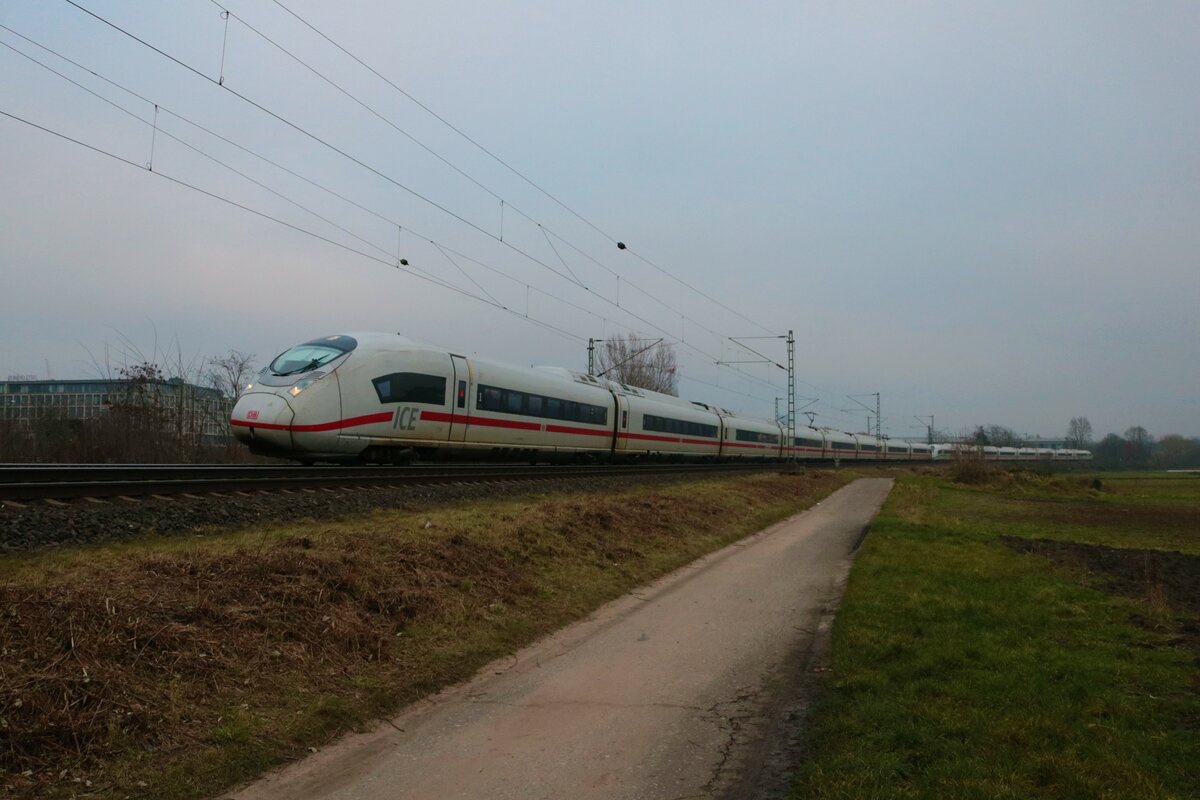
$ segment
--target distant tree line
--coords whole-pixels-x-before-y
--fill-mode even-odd
[[[1103,468],[1122,469],[1200,469],[1200,438],[1188,438],[1178,434],[1167,434],[1155,440],[1142,426],[1135,426],[1126,430],[1123,436],[1111,433],[1092,446],[1094,464]]]
[[[1087,417],[1081,416],[1070,419],[1064,441],[1067,448],[1092,450],[1093,466],[1104,469],[1181,469],[1200,468],[1200,438],[1190,438],[1177,434],[1167,434],[1156,439],[1141,425],[1129,427],[1122,436],[1111,432],[1098,442],[1093,440],[1093,428]],[[973,431],[955,438],[981,446],[1014,447],[1028,446],[1027,438],[1002,425],[977,425]]]

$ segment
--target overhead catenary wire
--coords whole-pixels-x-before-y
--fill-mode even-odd
[[[763,384],[773,389],[778,387],[768,381],[763,381],[757,378],[756,376],[750,375],[741,370],[732,370],[738,373],[749,379]],[[652,327],[658,330],[663,330],[663,329],[646,319],[637,315],[633,314],[627,309],[623,308],[622,310],[634,317],[634,318],[639,320],[648,324]],[[692,349],[700,353],[710,360],[713,358],[701,350],[700,350],[689,343],[683,342],[684,345],[688,347],[688,349]],[[558,298],[554,295],[545,292],[539,289],[534,288],[533,290],[551,297],[555,297],[562,302],[562,298]],[[597,315],[589,309],[583,309],[588,313],[593,315],[600,319],[606,319],[598,315]],[[674,340],[678,341],[677,337],[676,337],[668,332],[666,332],[668,336]],[[161,53],[161,51],[151,45],[151,49]],[[365,207],[360,205],[356,204],[358,207],[366,209]],[[681,315],[681,317],[687,319],[686,315]],[[344,198],[344,196],[339,196],[343,199],[348,200],[348,198]],[[76,6],[79,4],[71,3],[71,4]],[[236,143],[232,143],[236,146],[240,147],[240,145],[236,145]],[[167,58],[173,58],[168,55]],[[530,288],[527,284],[527,289]],[[298,174],[293,172],[292,174]],[[502,272],[497,274],[503,274]],[[606,299],[605,297],[600,299]],[[225,139],[229,142],[230,140]],[[204,126],[199,126],[202,128]],[[280,166],[279,164],[275,166]],[[348,201],[353,202],[354,201]]]
[[[138,36],[72,0],[63,0],[68,4],[169,60],[196,76],[224,90],[286,126],[366,170],[403,191],[435,208],[479,233],[502,244],[548,270],[574,283],[573,279],[536,257],[508,242],[501,241],[497,235],[367,163],[262,104],[213,78],[197,68],[166,52]]]
[[[303,228],[213,193],[160,171],[153,173],[160,177],[210,197],[230,204],[242,210],[247,211],[265,219],[272,221],[339,247],[357,255],[367,258],[387,266],[393,266],[391,262],[347,246]],[[286,201],[343,231],[349,233],[341,226],[316,213],[256,180],[166,131],[162,131],[164,136],[232,171]],[[149,125],[150,122],[116,103],[32,57],[4,42],[0,42],[5,47],[49,71],[68,82],[143,124]],[[4,111],[0,111],[4,115],[88,149],[126,164],[151,171],[148,167],[92,145]],[[526,314],[519,314],[503,306],[492,296],[491,305],[534,323],[539,326],[582,342],[581,337]],[[417,267],[401,270],[412,274],[414,270],[423,273],[426,279],[438,286],[456,291],[472,299],[483,300],[477,296],[462,291],[458,288]],[[711,386],[756,400],[765,401],[759,396],[710,383],[697,378],[683,375],[682,379]],[[64,57],[63,58],[79,68],[87,71],[94,76],[128,92],[142,101],[149,103],[149,100],[104,77],[98,73]],[[473,282],[469,275],[449,254],[449,249],[433,240],[428,241],[439,250]],[[26,41],[52,53],[53,51],[26,37],[20,35],[5,26],[0,25],[2,29],[19,36]],[[356,236],[363,243],[380,252],[384,252],[381,248],[366,240]],[[539,290],[534,290],[544,295],[556,299],[560,299]],[[482,262],[477,262],[480,266],[489,267]],[[582,308],[578,308],[589,313],[595,313]]]
[[[489,157],[547,198],[582,222],[611,243],[620,246],[617,238],[605,231],[588,218],[550,192],[421,101],[285,5],[281,0],[272,0],[276,5],[324,40],[402,95]],[[739,312],[694,286],[648,258],[625,245],[620,248],[627,250],[636,258],[690,290],[736,316],[764,331],[769,332],[761,323]]]
[[[399,228],[398,223],[314,181],[179,114],[157,104],[148,98],[49,47],[1,24],[0,28],[139,100],[160,110],[256,158],[261,160]],[[528,285],[480,260],[431,239],[426,239],[482,291],[486,291],[451,257],[451,253],[476,265],[550,299],[594,316],[601,321],[616,325],[616,322],[558,296]],[[277,196],[358,239],[379,252],[384,252],[382,248],[351,233],[341,226],[316,213],[196,147],[168,133],[171,139],[226,168]],[[0,42],[9,49],[140,122],[147,124],[145,120],[109,99],[6,43]],[[765,402],[764,398],[684,376],[680,377]],[[445,282],[418,266],[410,266],[411,269],[424,273],[440,285]],[[493,296],[487,293],[497,305],[503,305]]]
[[[225,15],[231,16],[247,29],[378,119],[466,179],[500,203],[500,233],[497,240],[504,242],[504,213],[507,208],[537,226],[561,264],[573,280],[580,286],[587,289],[586,285],[571,268],[550,239],[551,235],[567,246],[617,278],[619,283],[622,277],[618,272],[551,229],[472,176],[360,98],[237,14],[229,10],[215,0],[208,1]],[[715,337],[722,338],[720,334],[697,320],[691,318],[665,301],[626,278],[626,284],[673,313],[684,317]],[[707,298],[740,317],[756,325],[760,325],[712,298]],[[665,270],[635,253],[635,256],[667,274]],[[299,20],[323,37],[305,21]],[[354,57],[343,48],[335,44],[343,52]],[[616,303],[620,307],[619,296]],[[616,239],[609,238],[614,244]],[[362,63],[358,58],[355,62]]]
[[[466,291],[461,288],[395,264],[390,261],[370,254],[244,204],[161,171],[150,172],[146,166],[117,154],[75,138],[0,108],[0,115],[138,169],[226,204],[349,252],[487,304],[519,318],[526,319],[539,326],[580,343],[587,340],[583,337],[552,324],[517,312]]]
[[[187,123],[193,125],[199,129],[204,131],[219,138],[228,143],[232,146],[236,147],[246,152],[251,153],[252,152],[233,141],[225,137],[223,137],[191,120],[188,119],[180,115],[169,111],[164,108],[160,107],[156,104],[156,111],[161,109],[165,113],[169,113]],[[260,212],[254,209],[248,208],[240,204],[233,202],[232,204],[238,207],[255,214],[275,222],[300,230],[304,233],[311,235],[313,235],[311,231],[304,230],[290,224],[285,221],[276,219]],[[331,194],[346,202],[356,206],[357,207],[362,210],[380,217],[380,219],[386,220],[387,218],[377,214],[378,213],[362,205],[357,203],[349,198],[327,189],[324,190],[331,191]],[[318,184],[316,184],[309,179],[298,173],[292,171],[281,165],[277,163],[264,158],[264,161],[271,164],[276,167],[287,172],[300,179],[310,183],[317,186],[321,186]],[[114,154],[105,152],[96,148],[90,146],[85,143],[72,139],[69,137],[62,137],[71,141],[97,151],[124,161],[134,166],[140,166],[132,161],[125,160],[127,159],[122,159]],[[712,384],[710,383],[705,385],[707,385],[726,391],[744,395],[744,396],[761,401],[765,401],[765,399],[754,395],[750,395],[743,392],[739,392],[729,387],[721,386],[718,384]],[[166,177],[173,182],[177,183],[186,187],[194,189],[203,193],[212,196],[216,196],[198,187],[193,186],[185,181],[180,180],[171,176],[161,176]],[[328,239],[324,237],[317,236],[317,237],[329,243],[334,244],[338,246],[361,255],[367,255],[362,253],[351,248],[345,248],[342,244]],[[439,285],[443,285],[447,288],[451,288],[452,290],[457,291],[475,299],[481,299],[476,297],[475,297],[469,293],[462,292],[460,288],[440,283],[435,278],[433,282]],[[601,319],[611,322],[612,321],[602,317],[589,309],[585,309],[576,305],[575,307]],[[344,232],[349,233],[346,229],[336,225],[337,224],[328,219],[317,215],[321,219],[327,223],[333,225],[338,228]],[[303,210],[308,211],[310,210],[304,208],[304,207],[294,203],[295,202],[286,197],[276,194],[286,201],[295,205]],[[269,187],[266,187],[254,181],[254,179],[250,178],[242,173],[238,172],[238,174],[250,181],[254,182],[261,187],[270,191]],[[378,259],[368,255],[366,257],[372,258],[372,260],[375,260],[388,266],[392,266],[391,262],[386,262],[381,259]],[[706,382],[686,376],[681,376],[682,379],[687,380],[692,380],[698,383],[706,383]],[[360,237],[355,237],[362,241],[369,246],[370,246],[374,249],[381,249],[369,242],[368,242]],[[536,291],[549,297],[553,297],[555,296],[548,293],[542,292],[539,288],[533,287],[532,291]],[[90,70],[88,70],[89,73],[103,80],[105,80],[111,83],[111,81]],[[500,275],[509,279],[510,280],[519,280],[507,275],[502,272],[497,271],[496,274]],[[567,335],[579,340],[582,340],[582,337],[581,337],[566,331]],[[179,140],[172,136],[171,138],[179,142],[185,146],[192,147],[186,143]],[[470,276],[462,270],[461,265],[456,264],[459,268],[460,271],[463,271],[465,276],[470,280]],[[428,240],[433,244],[438,247],[439,250],[444,247],[431,240]],[[21,36],[21,34],[15,32],[8,28],[4,26],[0,26],[3,27],[16,35]],[[231,202],[227,198],[217,197],[217,199],[227,202]],[[6,116],[12,117],[15,119],[20,119],[10,114],[6,114]],[[145,124],[150,124],[146,120],[138,118]],[[33,41],[24,36],[20,37],[28,41]],[[56,135],[61,135],[53,131],[47,131],[55,134]],[[76,64],[76,66],[80,66],[75,62],[71,61],[70,63]],[[207,154],[202,153],[200,154],[208,157]],[[680,315],[686,319],[687,319],[686,315]],[[480,264],[486,268],[486,264]],[[564,302],[560,298],[554,298]],[[812,383],[807,385],[813,386],[816,388]],[[556,255],[558,250],[555,247]],[[255,157],[263,158],[262,156],[257,156]],[[559,255],[560,260],[562,260],[561,255]],[[457,251],[450,250],[450,252],[455,252]],[[768,383],[767,385],[771,385],[773,388],[773,385]],[[152,101],[146,100],[147,103]],[[498,305],[502,307],[502,303]],[[59,54],[59,57],[64,57]],[[551,244],[552,249],[554,244]],[[453,262],[453,259],[447,259],[450,260]],[[530,320],[532,321],[537,322],[536,320]],[[73,6],[77,4],[72,3]],[[19,120],[24,122],[26,120]],[[36,125],[35,125],[35,127],[41,127]],[[146,98],[141,98],[144,100]],[[450,248],[445,248],[448,250]],[[528,285],[526,284],[526,285],[528,289]],[[494,300],[496,298],[491,298]],[[563,329],[558,329],[561,331]],[[38,45],[39,47],[42,45]],[[69,59],[66,60],[70,61]]]
[[[154,128],[155,138],[160,134],[201,156],[241,177],[280,199],[317,218],[380,253],[389,254],[383,248],[260,181],[192,144],[158,127],[157,116],[161,106],[154,104],[155,115]],[[147,125],[152,125],[149,121],[112,100],[100,94],[5,42],[0,42],[2,46],[34,63],[141,123]],[[440,284],[445,283],[427,271],[414,266],[414,270],[424,273]],[[147,170],[153,172],[153,148]],[[12,32],[9,28],[0,24],[0,28]],[[491,299],[498,305],[503,305],[493,297]],[[135,96],[145,100],[141,96],[131,92]],[[109,82],[120,88],[118,83]],[[96,72],[91,73],[102,79]],[[25,37],[21,38],[36,44]]]
[[[63,0],[68,4],[116,31],[158,54],[204,80],[223,89],[287,126],[429,204],[491,239],[500,241],[495,235],[383,173],[250,98],[220,83],[200,70],[192,66],[72,0]],[[691,343],[684,342],[662,327],[637,314],[584,285],[579,284],[541,260],[507,242],[500,242],[505,246],[570,282],[603,301],[618,308],[631,317],[713,361],[718,360]],[[734,367],[733,371],[748,379],[761,383],[775,390],[778,386]]]
[[[193,127],[338,199],[399,229],[400,223],[334,190],[220,134],[213,130],[140,94],[67,56],[0,23],[0,28],[149,105],[157,106],[162,112]],[[549,299],[590,315],[602,322],[615,325],[619,323],[569,300],[536,287],[530,287],[526,282],[492,266],[485,262],[423,235],[409,226],[404,229],[444,252],[452,254]],[[112,102],[28,55],[6,44],[5,46],[109,104]],[[413,265],[413,269],[434,277],[431,273]],[[365,241],[381,253],[383,248]],[[177,140],[191,149],[197,150],[193,145]],[[346,230],[326,218],[331,225]],[[279,194],[265,185],[267,191]],[[214,159],[224,166],[229,166],[218,159]],[[211,155],[201,152],[206,157],[212,159]],[[244,174],[248,180],[258,183]],[[295,203],[284,196],[285,201]]]

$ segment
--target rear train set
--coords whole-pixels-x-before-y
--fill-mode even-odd
[[[799,428],[789,444],[785,425],[560,368],[517,368],[454,354],[389,333],[357,333],[322,337],[289,349],[266,366],[236,403],[230,420],[235,436],[254,452],[304,462],[405,463],[414,460],[620,460],[659,459],[698,461],[749,459],[818,462],[926,462],[952,459],[961,448],[990,461],[1078,461],[1092,458],[1089,451],[1040,448],[984,447],[911,443],[814,427]]]

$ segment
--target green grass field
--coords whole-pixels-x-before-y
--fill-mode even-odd
[[[833,661],[823,696],[810,719],[808,756],[794,787],[793,798],[1200,798],[1200,504],[1200,477],[1136,475],[1060,476],[997,472],[984,485],[960,486],[943,477],[911,476],[900,479],[858,556],[833,633]]]

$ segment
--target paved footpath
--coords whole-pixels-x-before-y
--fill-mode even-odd
[[[769,759],[778,745],[780,708],[793,707],[813,650],[824,639],[859,540],[891,488],[890,479],[861,479],[839,490],[816,507],[698,561],[603,608],[587,618],[482,671],[476,678],[417,704],[378,729],[350,737],[230,795],[238,800],[408,800],[569,798],[573,800],[629,798],[638,800],[761,796],[761,779],[784,768]]]

